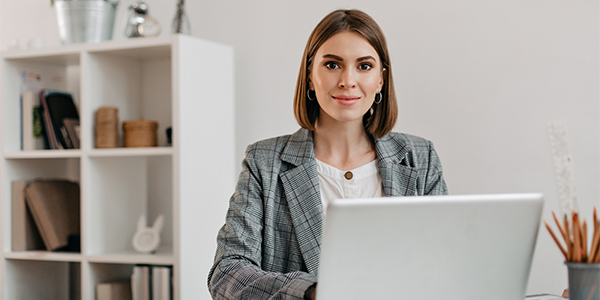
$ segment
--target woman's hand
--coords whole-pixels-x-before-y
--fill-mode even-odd
[[[305,294],[304,299],[307,300],[316,300],[316,283],[312,285],[305,291]]]
[[[569,298],[569,289],[567,288],[563,291],[562,296],[562,297],[567,298]]]

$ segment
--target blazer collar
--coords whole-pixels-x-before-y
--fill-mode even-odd
[[[292,221],[296,235],[308,272],[317,276],[320,257],[320,249],[324,220],[323,208],[321,200],[316,162],[314,153],[313,132],[305,129],[299,129],[296,133],[292,134],[281,155],[281,160],[295,166],[280,174],[280,177],[289,207]],[[407,142],[398,137],[394,138],[389,134],[380,139],[374,139],[379,169],[382,181],[385,196],[398,196],[415,195],[417,172],[411,165],[407,155],[411,150]]]
[[[320,247],[324,221],[323,208],[320,193],[317,169],[314,153],[313,136],[312,132],[305,129],[300,129],[290,137],[281,155],[281,160],[289,163],[295,166],[287,171],[281,173],[280,177],[289,207],[292,221],[303,258],[308,272],[318,276],[318,271],[320,255]]]
[[[417,172],[413,166],[408,154],[412,150],[409,144],[401,136],[389,134],[379,139],[374,139],[380,175],[382,179],[383,188],[385,196],[411,196],[416,194],[417,188],[416,189]]]

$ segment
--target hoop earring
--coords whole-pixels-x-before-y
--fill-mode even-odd
[[[375,100],[374,103],[376,104],[380,104],[382,102],[383,98],[381,92],[380,92],[377,94],[376,95],[375,99],[377,99],[377,95],[379,95],[379,101]]]
[[[311,90],[309,89],[308,88],[307,95],[308,100],[312,101],[316,100],[316,97],[311,98],[310,95]]]

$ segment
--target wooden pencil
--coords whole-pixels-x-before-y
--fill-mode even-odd
[[[594,262],[597,254],[599,239],[600,241],[600,230],[599,230],[596,228],[594,228],[594,232],[595,232],[593,237],[591,246],[590,253],[588,261],[590,262]]]
[[[562,246],[560,242],[555,235],[550,227],[544,219],[544,223],[548,231],[559,248],[561,252],[567,261],[568,261],[568,255],[564,248]]]
[[[565,231],[563,227],[560,223],[560,222],[556,216],[557,215],[553,212],[552,211],[553,218],[557,226],[558,227],[562,237],[565,242],[567,242],[567,238],[566,237],[567,233]]]
[[[581,262],[582,257],[581,252],[580,226],[579,225],[577,213],[574,211],[572,215],[572,219],[573,223],[572,222],[573,236],[573,252],[572,261],[577,262]]]
[[[570,231],[568,218],[566,214],[564,216],[564,225],[566,236],[565,235],[566,241],[566,245],[568,256],[568,261],[573,261],[573,256],[574,258],[573,251],[573,247],[572,242],[570,236]]]
[[[583,228],[581,236],[582,244],[582,260],[583,262],[587,262],[587,224],[585,218],[583,221]]]
[[[597,247],[594,260],[590,262],[596,263],[600,263],[600,240],[597,245]],[[598,228],[598,231],[600,231],[600,228]],[[600,227],[600,224],[599,225]]]
[[[594,230],[596,230],[598,226],[597,212],[596,207],[597,206],[594,206],[593,211],[593,220]]]
[[[596,263],[600,263],[600,222],[599,222],[597,230],[599,238],[596,244],[596,248],[595,255],[594,259],[589,262]]]

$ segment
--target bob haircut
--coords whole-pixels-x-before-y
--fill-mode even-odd
[[[308,100],[307,95],[309,88],[309,78],[315,54],[322,45],[326,41],[335,34],[348,31],[360,34],[371,44],[378,54],[381,61],[384,83],[381,91],[382,97],[381,103],[372,105],[372,113],[368,112],[363,116],[363,123],[366,131],[376,138],[381,138],[392,130],[397,118],[398,109],[392,74],[390,58],[385,37],[380,27],[369,15],[359,10],[335,10],[322,19],[311,33],[304,51],[298,76],[294,99],[294,114],[300,126],[313,132],[320,111],[318,102]]]

